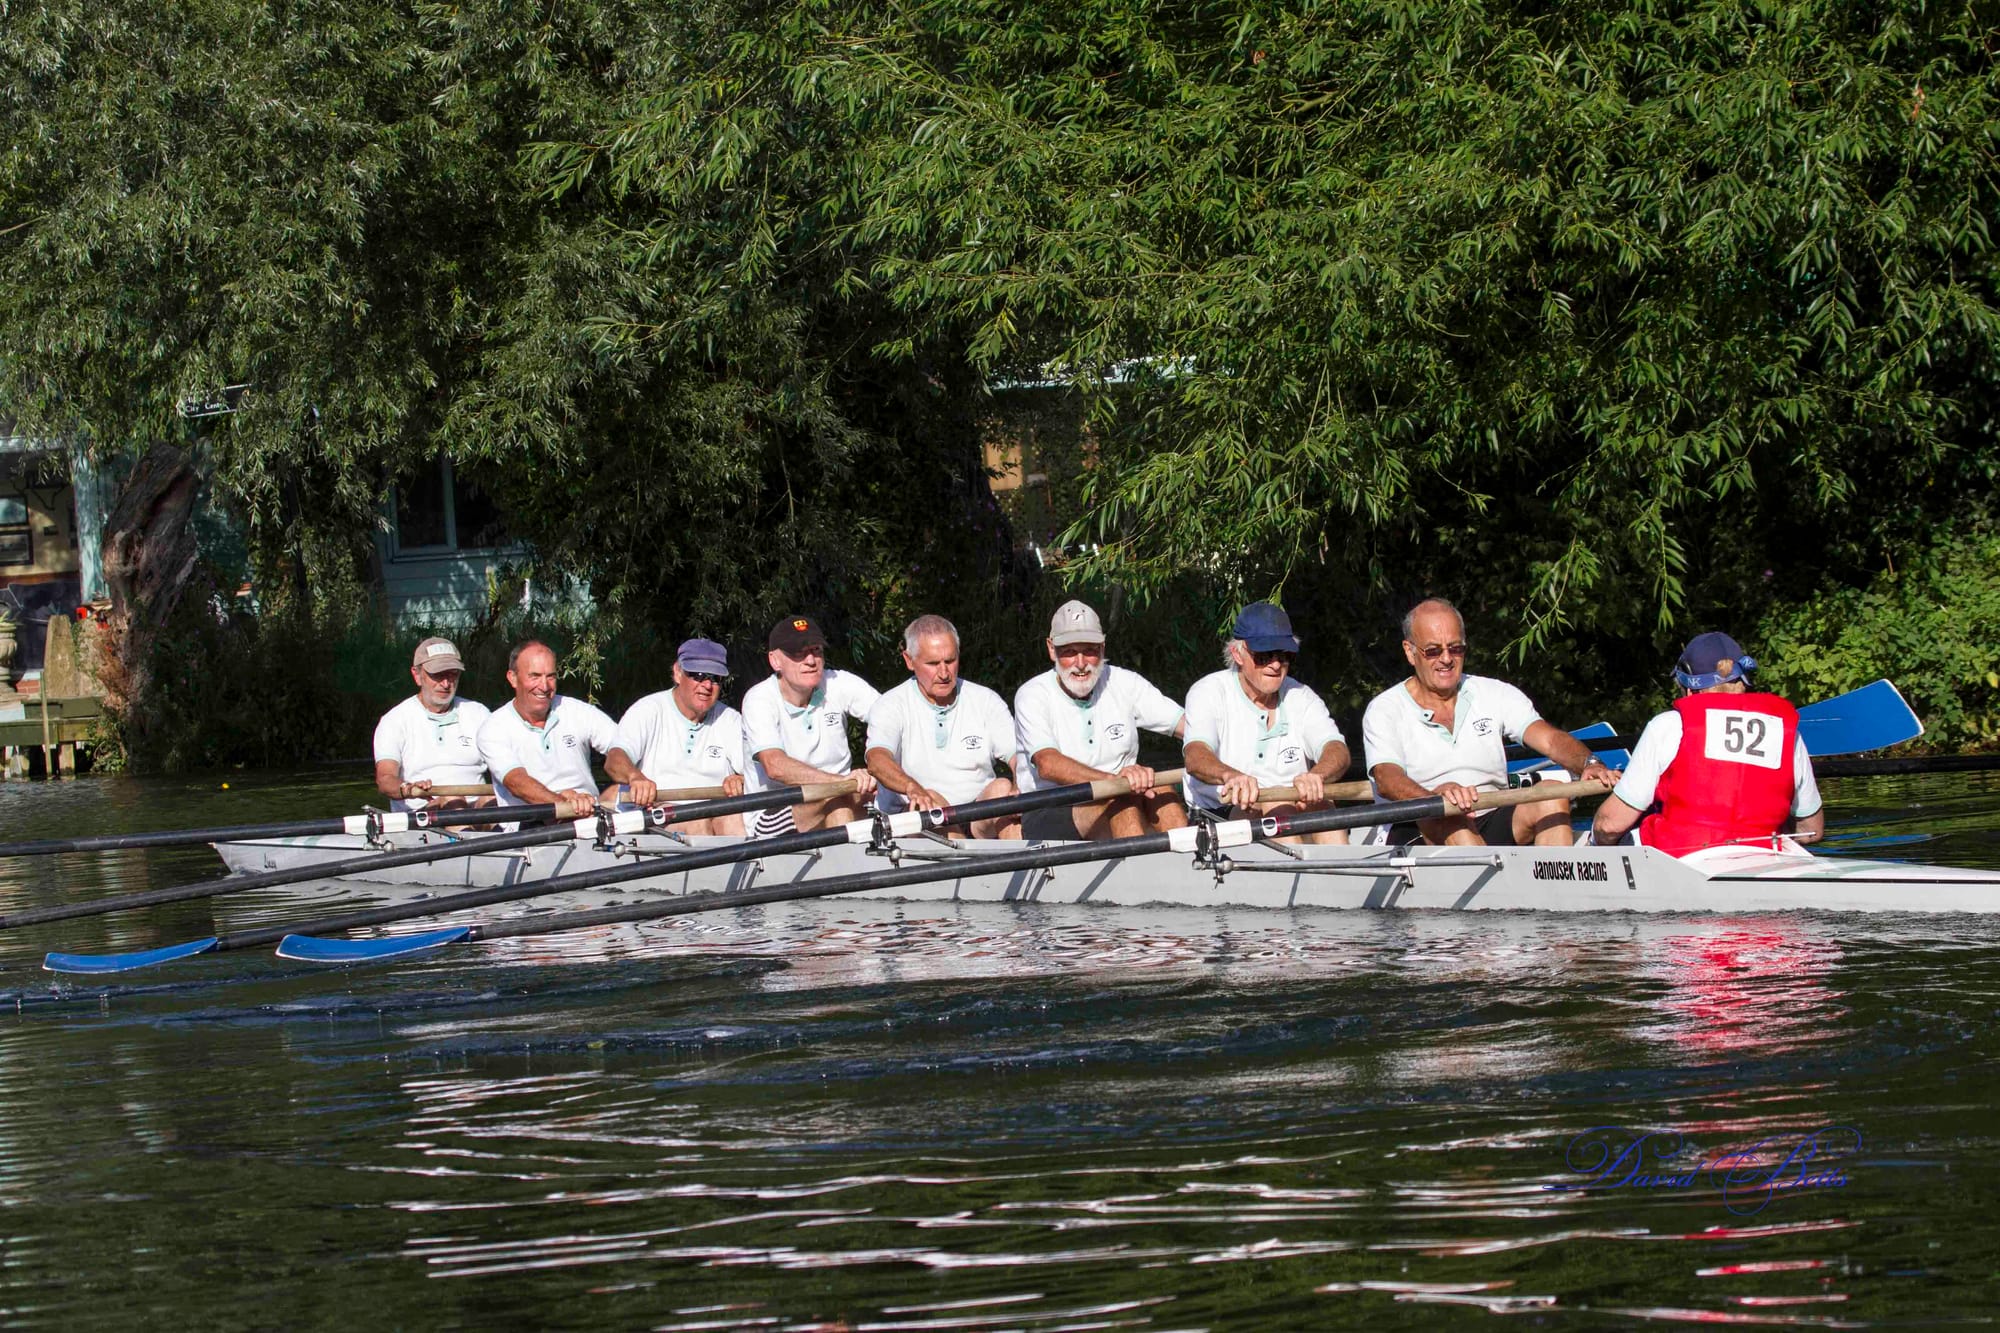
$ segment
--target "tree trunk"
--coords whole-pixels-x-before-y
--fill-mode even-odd
[[[102,551],[103,571],[112,605],[98,643],[98,676],[105,690],[107,708],[128,719],[147,692],[151,649],[188,585],[196,566],[197,544],[191,517],[201,481],[188,450],[156,443],[136,465],[106,520]]]

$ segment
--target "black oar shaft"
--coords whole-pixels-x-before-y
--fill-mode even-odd
[[[320,879],[447,860],[483,852],[527,847],[575,839],[575,828],[566,824],[392,851],[373,852],[341,861],[278,869],[133,893],[110,898],[32,908],[0,916],[0,930],[168,904]]]
[[[1840,759],[1814,760],[1813,767],[1815,777],[1855,776],[1884,776],[1902,774],[1989,771],[2000,769],[2000,754],[1916,756],[1904,758],[1872,759]]]
[[[336,835],[348,832],[348,820],[343,816],[289,822],[101,835],[0,844],[0,858],[64,853],[161,848],[260,839]],[[491,808],[428,812],[428,825],[442,827],[493,822],[496,817]],[[548,803],[507,809],[504,817],[511,822],[545,821],[552,817],[556,808]]]
[[[984,876],[1119,859],[1173,849],[1175,834],[1159,833],[1128,838],[1030,848],[1015,853],[985,853],[948,862],[896,867],[816,881],[799,881],[748,889],[690,894],[680,898],[473,926],[466,940],[474,941],[554,933],[742,907],[922,884],[967,875]],[[1247,821],[1251,841],[1443,817],[1456,811],[1443,797],[1431,797],[1362,807],[1266,816]],[[1591,782],[1496,791],[1481,798],[1480,807],[1495,808],[1548,799],[1602,795],[1606,789]]]
[[[634,862],[527,884],[504,885],[410,903],[360,910],[300,926],[260,928],[218,936],[217,952],[271,944],[291,934],[319,936],[549,895],[606,887],[663,874],[678,874],[764,857],[817,850],[850,842],[851,826],[839,826],[662,856],[638,858]],[[925,826],[935,828],[1022,813],[1030,810],[1075,804],[1091,797],[1091,784],[1080,783],[925,813]]]

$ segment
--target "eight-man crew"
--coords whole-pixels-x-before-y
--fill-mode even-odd
[[[1014,764],[1014,724],[1003,699],[991,689],[959,678],[960,637],[951,622],[938,615],[921,615],[911,622],[904,631],[904,659],[912,677],[881,695],[870,714],[866,745],[866,765],[878,780],[877,805],[891,814],[907,808],[930,810],[1015,794],[1014,780],[996,775],[996,764],[1012,772]],[[970,833],[977,838],[1020,838],[1019,817],[974,821]]]
[[[1243,608],[1235,619],[1224,655],[1230,665],[1197,681],[1187,694],[1184,755],[1190,801],[1200,808],[1221,810],[1234,817],[1326,808],[1325,783],[1344,774],[1351,758],[1348,746],[1319,695],[1289,676],[1300,643],[1285,612],[1273,603],[1259,602]],[[1291,801],[1260,801],[1259,787],[1291,785],[1297,794]],[[1308,835],[1307,842],[1345,844],[1349,839],[1345,829]]]
[[[1570,802],[1560,798],[1470,814],[1482,792],[1507,787],[1506,744],[1521,742],[1584,779],[1610,784],[1614,776],[1583,743],[1543,719],[1528,696],[1506,681],[1463,673],[1467,647],[1464,618],[1448,600],[1431,597],[1418,603],[1404,616],[1402,648],[1413,676],[1375,696],[1363,715],[1364,750],[1378,801],[1402,801],[1441,795],[1458,812],[1416,825],[1424,842],[1466,845],[1570,845]]]
[[[641,697],[619,719],[606,770],[633,769],[633,775],[623,780],[630,801],[641,806],[652,805],[659,791],[719,786],[725,796],[740,796],[746,789],[747,762],[741,714],[720,700],[721,687],[729,675],[726,648],[710,639],[694,638],[680,643],[672,669],[673,688]],[[680,832],[697,835],[742,835],[744,818],[738,813],[685,821],[676,825]]]
[[[606,755],[606,769],[614,782],[629,782],[640,776],[634,767],[611,756],[617,729],[611,718],[592,704],[558,693],[556,656],[545,643],[531,639],[518,643],[510,653],[507,679],[514,692],[513,700],[492,712],[478,734],[481,758],[494,779],[494,792],[502,806],[567,801],[581,814],[596,804],[599,794],[589,758],[592,751]]]
[[[827,666],[827,637],[812,617],[786,616],[773,627],[767,641],[771,676],[746,692],[741,706],[747,749],[762,786],[806,785],[851,780],[856,784],[855,794],[812,801],[766,813],[757,820],[755,832],[761,836],[847,824],[865,813],[875,794],[878,782],[866,767],[855,767],[846,727],[849,717],[866,725],[880,693],[856,674]]]
[[[1014,712],[1023,787],[1067,785],[1120,776],[1132,787],[1132,794],[1061,810],[1038,811],[1025,818],[1026,835],[1040,838],[1121,837],[1185,827],[1186,815],[1172,788],[1155,786],[1153,769],[1137,763],[1140,729],[1179,738],[1187,731],[1183,709],[1137,673],[1106,663],[1106,635],[1095,609],[1073,599],[1055,610],[1046,646],[1053,668],[1023,684],[1015,693]]]
[[[1776,694],[1750,691],[1746,676],[1757,665],[1729,635],[1711,631],[1697,636],[1684,649],[1673,674],[1683,696],[1649,721],[1614,792],[1601,804],[1593,820],[1592,841],[1613,844],[1637,824],[1639,842],[1677,856],[1717,845],[1767,841],[1788,830],[1806,842],[1823,835],[1825,818],[1808,751],[1798,732],[1797,708]],[[1657,800],[1660,812],[1641,817]]]
[[[433,786],[480,784],[487,773],[480,756],[478,736],[491,711],[480,703],[457,696],[464,667],[457,647],[447,639],[432,636],[417,644],[410,672],[418,693],[398,703],[381,718],[374,733],[375,780],[378,791],[394,800],[393,809],[408,809],[411,798],[427,798]],[[439,804],[458,805],[485,804],[457,798]]]

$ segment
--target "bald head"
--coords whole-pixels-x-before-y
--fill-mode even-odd
[[[1465,634],[1465,623],[1462,615],[1452,602],[1441,597],[1423,599],[1407,611],[1402,622],[1402,636],[1405,641],[1418,642],[1419,624],[1445,632],[1432,641],[1464,640]]]

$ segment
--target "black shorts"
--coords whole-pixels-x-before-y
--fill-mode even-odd
[[[1488,846],[1517,846],[1512,824],[1513,808],[1503,807],[1476,812],[1472,817],[1474,828]],[[1390,826],[1389,843],[1393,846],[1408,846],[1421,842],[1421,834],[1416,823],[1400,823]]]
[[[1021,831],[1023,839],[1032,841],[1075,840],[1079,838],[1072,810],[1068,807],[1035,809],[1023,814]]]

